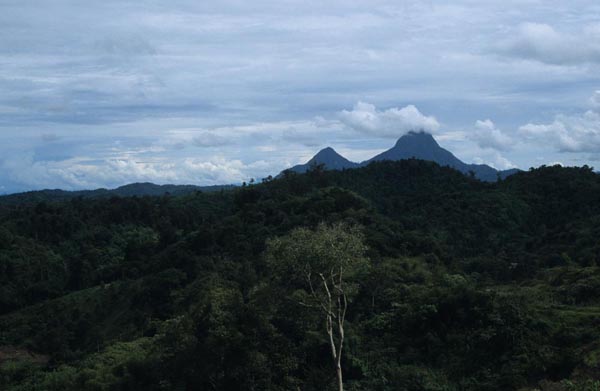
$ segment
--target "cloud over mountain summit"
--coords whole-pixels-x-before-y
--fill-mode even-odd
[[[433,133],[439,129],[440,125],[435,117],[422,114],[414,105],[410,105],[400,108],[391,108],[383,110],[378,110],[375,105],[363,102],[357,102],[352,110],[344,110],[339,113],[340,121],[349,127],[358,131],[377,136],[395,138],[410,131],[421,130]]]

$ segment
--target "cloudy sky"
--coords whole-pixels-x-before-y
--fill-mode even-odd
[[[117,186],[136,181],[203,184],[234,183],[267,176],[311,157],[318,149],[330,145],[351,160],[361,161],[391,146],[400,135],[415,128],[432,132],[440,144],[467,162],[487,163],[499,169],[553,164],[600,166],[600,3],[596,0],[556,0],[360,1],[262,1],[134,1],[0,0],[0,193],[43,188],[75,189]]]

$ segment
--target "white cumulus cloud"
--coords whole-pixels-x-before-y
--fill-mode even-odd
[[[422,114],[414,105],[409,105],[402,108],[392,108],[384,110],[378,110],[373,104],[362,102],[358,102],[352,110],[344,110],[339,113],[339,118],[342,123],[351,128],[361,132],[383,137],[389,137],[396,138],[410,131],[417,131],[421,130],[432,133],[437,131],[440,126],[435,117]]]
[[[579,115],[567,115],[561,114],[556,116],[552,122],[545,124],[528,123],[519,128],[520,132],[529,139],[551,144],[561,152],[600,152],[600,106],[597,105],[598,98],[598,91],[596,91],[590,100],[595,107]]]
[[[238,159],[228,159],[224,157],[201,158],[155,159],[144,161],[128,158],[108,159],[99,161],[85,157],[77,157],[60,161],[34,161],[31,154],[20,156],[13,156],[10,161],[4,161],[1,166],[5,171],[6,178],[0,177],[0,181],[9,180],[32,189],[53,188],[60,188],[68,190],[91,189],[102,187],[115,187],[134,182],[152,182],[159,183],[216,185],[217,184],[234,184],[254,178],[262,178],[280,169],[279,162],[268,162],[264,160],[245,162]]]
[[[477,143],[482,148],[487,148],[499,150],[506,150],[510,149],[514,142],[510,137],[497,128],[491,120],[488,119],[484,120],[477,120],[475,124],[475,129],[470,135],[471,139]]]
[[[492,150],[482,151],[482,153],[478,156],[474,157],[473,161],[477,164],[486,164],[498,170],[508,170],[506,169],[516,168],[516,165],[508,159],[503,156],[497,151]]]

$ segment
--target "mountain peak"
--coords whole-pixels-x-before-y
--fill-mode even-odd
[[[385,160],[397,160],[415,158],[425,160],[434,161],[441,165],[451,166],[456,168],[464,164],[448,151],[440,147],[432,135],[423,131],[417,132],[411,131],[399,138],[394,147],[374,157],[366,162]]]
[[[313,158],[314,159],[317,157],[336,156],[342,156],[333,149],[333,148],[328,146],[320,150]]]
[[[372,162],[387,160],[394,161],[412,158],[435,162],[442,166],[448,166],[467,174],[473,172],[477,178],[487,181],[495,181],[499,177],[504,178],[514,173],[515,170],[498,171],[491,167],[484,164],[467,164],[463,162],[447,150],[441,147],[430,133],[422,131],[411,131],[400,137],[392,148],[379,154],[372,158],[359,164],[351,162],[339,154],[331,147],[323,148],[312,158],[306,163],[292,167],[290,170],[300,173],[306,172],[314,166],[323,165],[326,170],[339,170],[364,166]]]
[[[338,170],[346,168],[353,168],[357,166],[356,164],[350,161],[338,153],[331,147],[326,147],[319,151],[313,158],[308,161],[307,165],[311,166],[323,164],[327,169],[331,169]]]
[[[424,131],[409,131],[408,133],[400,137],[397,141],[395,145],[396,147],[401,146],[405,144],[408,146],[413,147],[417,146],[435,148],[440,148],[438,144],[431,134]]]
[[[326,147],[322,149],[306,163],[292,167],[290,170],[301,173],[305,172],[314,166],[321,165],[330,170],[340,170],[348,168],[356,168],[358,164],[350,161],[338,153],[331,147]]]

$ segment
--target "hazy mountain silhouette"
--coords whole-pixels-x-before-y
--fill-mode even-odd
[[[299,173],[303,173],[307,171],[312,167],[323,164],[326,169],[335,170],[339,170],[351,168],[356,168],[360,166],[359,164],[350,161],[336,152],[333,148],[328,147],[321,150],[312,158],[308,162],[304,164],[297,165],[289,169],[290,170]]]
[[[467,164],[460,160],[449,151],[441,147],[436,141],[431,134],[422,131],[420,132],[410,132],[399,138],[394,147],[377,155],[370,159],[359,164],[351,162],[339,154],[329,147],[322,150],[305,164],[294,166],[289,170],[300,173],[305,172],[314,165],[323,164],[325,169],[336,170],[360,167],[375,161],[389,160],[394,161],[413,158],[435,162],[442,166],[449,166],[465,174],[473,173],[478,179],[486,181],[495,181],[499,178],[504,178],[519,171],[518,169],[514,169],[499,171],[485,164]]]

